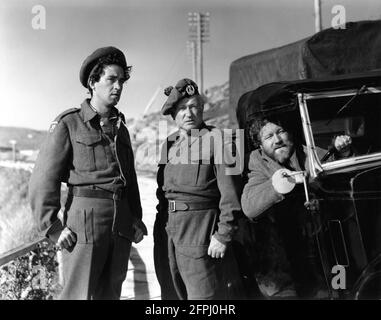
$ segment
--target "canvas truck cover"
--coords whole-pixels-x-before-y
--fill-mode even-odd
[[[345,29],[327,29],[307,38],[288,45],[243,57],[233,62],[230,67],[230,106],[234,111],[241,95],[262,85],[272,82],[319,78],[327,76],[363,72],[375,69],[381,68],[381,20],[369,21],[349,22],[345,25]],[[246,114],[241,110],[237,110],[237,117],[240,128],[244,127]]]

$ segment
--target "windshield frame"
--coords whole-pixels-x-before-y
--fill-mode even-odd
[[[297,93],[298,104],[301,117],[306,144],[309,163],[309,171],[312,178],[315,178],[322,174],[332,174],[372,167],[377,165],[381,165],[381,152],[379,152],[367,155],[356,156],[346,159],[337,160],[326,163],[322,163],[317,155],[312,128],[307,105],[308,100],[325,98],[329,98],[349,96],[355,96],[359,90],[357,89],[324,91],[309,93]],[[367,87],[366,92],[362,93],[363,94],[381,93],[381,87]]]

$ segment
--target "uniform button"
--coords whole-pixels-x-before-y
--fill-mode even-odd
[[[100,125],[103,126],[104,126],[104,122],[102,121],[100,121]]]

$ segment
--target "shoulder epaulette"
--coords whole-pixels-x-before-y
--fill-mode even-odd
[[[59,122],[59,121],[67,115],[72,113],[80,111],[82,109],[76,108],[71,108],[67,110],[66,110],[56,117],[54,121],[51,124],[48,131],[50,132],[48,133],[52,133]]]
[[[69,109],[68,109],[64,111],[55,118],[54,122],[58,122],[57,123],[63,118],[68,115],[72,113],[77,112],[81,110],[80,108],[71,108]]]

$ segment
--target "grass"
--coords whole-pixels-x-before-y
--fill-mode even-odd
[[[13,249],[19,246],[36,240],[38,236],[36,225],[33,219],[31,210],[28,201],[28,184],[30,177],[30,172],[25,170],[0,167],[0,190],[2,191],[0,194],[0,254]]]

